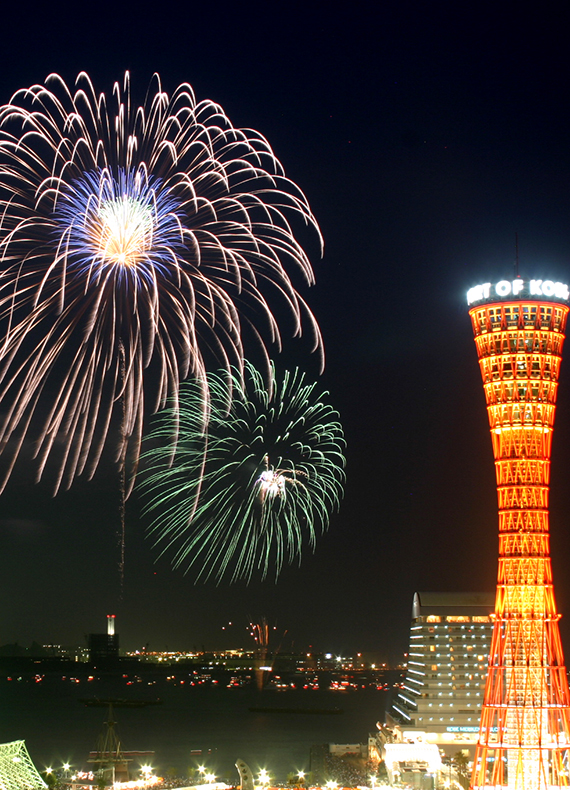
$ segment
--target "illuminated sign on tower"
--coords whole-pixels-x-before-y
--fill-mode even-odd
[[[496,470],[499,516],[499,562],[494,625],[488,671],[471,784],[472,788],[511,788],[515,790],[544,790],[569,786],[570,696],[559,632],[550,561],[548,498],[551,446],[561,355],[568,310],[568,286],[549,280],[525,280],[519,278],[481,285],[469,290],[468,300],[488,411]]]

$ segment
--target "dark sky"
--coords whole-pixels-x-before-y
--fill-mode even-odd
[[[285,646],[336,651],[378,651],[394,661],[404,651],[414,590],[493,590],[496,572],[497,524],[493,463],[482,390],[465,300],[467,287],[511,275],[518,231],[522,274],[570,281],[570,171],[567,18],[559,16],[560,4],[547,4],[526,13],[519,5],[482,3],[347,3],[336,12],[329,3],[164,3],[146,8],[139,4],[101,4],[12,8],[4,18],[0,65],[0,100],[56,71],[71,82],[80,70],[89,72],[98,90],[109,90],[128,68],[141,96],[153,72],[158,71],[168,92],[187,80],[199,96],[220,102],[235,125],[256,128],[267,136],[290,176],[306,192],[325,238],[325,258],[314,257],[318,285],[305,295],[321,323],[328,358],[323,383],[341,413],[348,441],[346,494],[341,510],[300,568],[285,568],[277,584],[195,585],[154,554],[132,498],[128,505],[126,578],[123,600],[118,601],[118,478],[108,469],[54,499],[22,471],[0,498],[0,538],[2,549],[0,641],[81,643],[86,632],[102,630],[106,613],[116,611],[123,647],[179,648],[247,645],[246,622],[264,616],[286,633]],[[570,612],[568,513],[570,509],[570,375],[563,369],[554,446],[551,504],[555,581],[561,613]],[[563,633],[570,649],[570,631],[562,620]]]

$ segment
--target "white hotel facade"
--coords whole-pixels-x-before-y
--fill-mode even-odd
[[[395,698],[387,717],[387,726],[398,730],[398,740],[435,743],[451,755],[459,748],[473,747],[477,740],[482,702],[486,679],[491,638],[493,627],[494,593],[414,593],[409,652],[405,682]]]

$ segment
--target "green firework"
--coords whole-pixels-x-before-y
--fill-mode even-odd
[[[286,372],[278,381],[273,367],[269,392],[262,375],[246,361],[243,378],[233,369],[230,379],[225,371],[207,376],[211,398],[211,411],[206,433],[203,422],[203,389],[199,383],[187,382],[181,386],[179,410],[167,408],[156,416],[143,458],[145,467],[139,487],[145,499],[145,512],[153,518],[150,531],[162,552],[172,553],[174,567],[197,570],[197,578],[236,579],[280,573],[284,562],[300,561],[303,547],[314,549],[317,535],[327,528],[331,512],[338,508],[343,492],[345,458],[343,454],[345,443],[338,413],[326,402],[327,394],[319,391],[315,383],[306,383],[304,372]]]

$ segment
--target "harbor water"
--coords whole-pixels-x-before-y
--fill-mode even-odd
[[[86,706],[82,700],[115,698],[136,701],[161,701],[147,706],[114,708],[115,727],[123,750],[154,751],[153,766],[159,774],[187,776],[189,770],[203,764],[224,781],[236,781],[235,761],[241,757],[255,771],[266,767],[276,781],[285,781],[289,773],[309,769],[310,750],[313,745],[328,743],[364,743],[383,714],[388,692],[367,687],[347,690],[289,688],[278,690],[266,688],[261,692],[252,684],[229,686],[224,682],[201,679],[173,671],[172,675],[162,674],[138,676],[94,677],[53,674],[0,677],[0,742],[24,739],[33,760],[39,770],[69,762],[75,768],[87,768],[87,753],[95,748],[108,716],[107,707]],[[326,713],[336,708],[343,712],[336,714]],[[297,713],[300,708],[312,713]],[[282,709],[272,713],[267,708]]]

